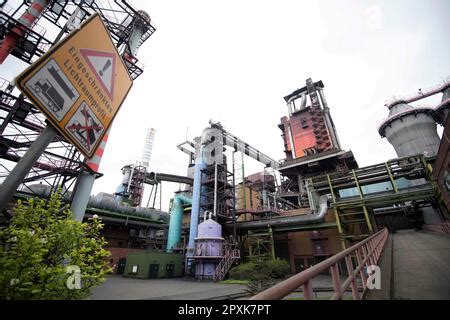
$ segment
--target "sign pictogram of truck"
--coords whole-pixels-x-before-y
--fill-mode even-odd
[[[36,93],[46,100],[46,103],[51,110],[56,113],[63,109],[64,103],[64,99],[58,92],[50,83],[50,82],[45,79],[41,79],[35,84],[34,89]]]
[[[34,86],[34,91],[42,97],[46,102],[46,103],[51,110],[56,113],[63,109],[65,100],[58,90],[46,79],[41,78]],[[58,72],[53,66],[49,66],[47,69],[48,72],[59,86],[63,89],[64,93],[72,100],[76,97],[73,92],[67,85],[58,73]]]

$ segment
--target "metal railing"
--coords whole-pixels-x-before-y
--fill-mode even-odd
[[[314,294],[312,282],[313,278],[327,270],[331,272],[334,292],[330,299],[333,300],[341,299],[349,286],[351,286],[352,295],[354,300],[360,300],[366,292],[367,288],[367,275],[364,268],[377,264],[388,238],[388,230],[385,228],[366,239],[314,266],[297,274],[254,296],[249,300],[276,300],[281,299],[294,291],[301,286],[303,286],[303,294],[305,300],[309,300],[314,299]],[[346,279],[341,284],[338,265],[341,261],[345,261],[348,275]],[[357,284],[358,276],[361,278],[364,293],[360,294]]]
[[[226,274],[227,274],[234,262],[240,259],[240,250],[236,249],[231,249],[233,250],[227,250],[224,256],[217,267],[214,274],[213,279],[215,281],[219,281],[223,280]]]

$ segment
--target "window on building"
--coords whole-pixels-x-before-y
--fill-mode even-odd
[[[301,123],[303,129],[304,128],[308,127],[307,119],[306,118],[302,118],[300,119]]]

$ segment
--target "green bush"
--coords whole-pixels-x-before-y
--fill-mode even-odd
[[[95,216],[87,223],[82,223],[74,220],[72,212],[62,206],[60,193],[54,193],[46,204],[44,200],[30,199],[25,206],[19,201],[14,210],[14,214],[7,227],[0,229],[0,300],[58,299],[79,299],[88,295],[90,288],[103,282],[105,274],[111,271],[105,258],[110,255],[109,251],[102,248],[107,244],[100,232],[103,226],[100,219]]]
[[[285,260],[276,259],[272,260],[267,260],[265,264],[266,271],[268,274],[270,278],[276,279],[285,278],[290,272],[290,266],[288,262]]]
[[[288,261],[277,259],[271,259],[255,262],[251,262],[243,263],[237,266],[230,270],[229,277],[230,279],[241,280],[261,280],[280,279],[284,278],[288,275],[290,270]]]
[[[229,277],[230,279],[239,280],[251,280],[257,268],[256,264],[252,262],[247,262],[249,263],[243,263],[231,269],[229,273]]]

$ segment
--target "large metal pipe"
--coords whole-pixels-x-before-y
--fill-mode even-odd
[[[293,136],[291,127],[290,122],[286,125],[288,126],[288,136],[291,147],[291,151],[292,159],[294,159],[296,158],[296,154],[295,145],[293,140]]]
[[[177,175],[167,174],[165,173],[147,172],[145,178],[144,183],[149,184],[155,184],[159,183],[163,181],[170,182],[181,183],[191,185],[193,184],[193,179],[189,177]]]
[[[0,64],[2,64],[8,56],[16,47],[20,39],[25,33],[24,27],[31,28],[35,21],[40,17],[42,13],[50,3],[50,0],[35,0],[27,9],[23,15],[19,19],[20,25],[13,27],[0,44]]]
[[[324,116],[327,128],[332,140],[333,145],[336,149],[341,150],[341,147],[339,139],[335,128],[331,118],[329,110],[323,91],[323,89],[319,87],[317,87],[317,89],[319,93],[320,99],[322,102]]]
[[[181,238],[182,224],[183,213],[184,211],[183,205],[187,204],[190,205],[192,204],[192,199],[182,194],[177,193],[174,198],[170,215],[170,219],[168,235],[166,251],[171,252],[175,246],[179,243]]]
[[[214,123],[210,120],[211,128],[204,129],[206,130],[219,129],[222,133],[223,144],[227,146],[231,147],[264,164],[275,169],[278,169],[279,163],[275,160],[261,152],[255,148],[251,146],[244,141],[233,135],[225,130],[220,123]],[[212,134],[211,137],[216,135]],[[219,136],[215,138],[220,138]]]
[[[194,181],[193,185],[192,206],[191,213],[190,226],[189,239],[187,249],[187,256],[193,256],[194,253],[195,239],[197,236],[198,226],[198,222],[203,210],[201,209],[202,193],[202,182],[201,184],[202,171],[207,168],[206,164],[203,157],[204,149],[201,145],[196,160],[195,158]]]
[[[325,217],[327,213],[328,209],[328,197],[324,195],[320,197],[320,203],[319,208],[317,212],[303,215],[282,217],[277,217],[269,219],[264,219],[252,221],[244,221],[236,223],[236,227],[238,231],[257,229],[265,229],[269,226],[273,228],[279,227],[300,225],[321,223],[325,221]]]

